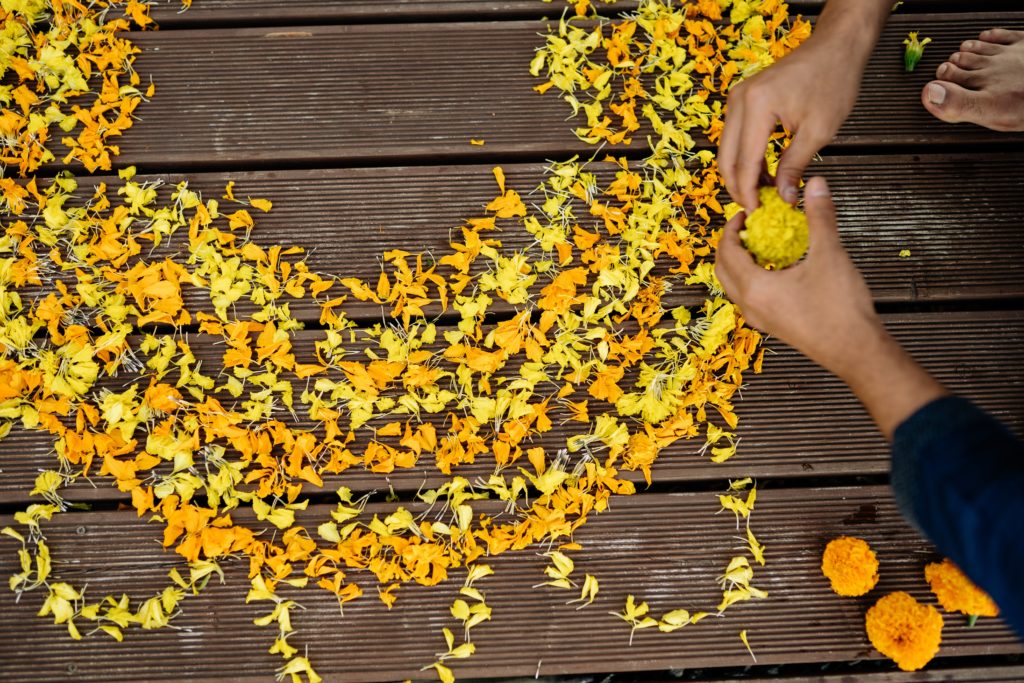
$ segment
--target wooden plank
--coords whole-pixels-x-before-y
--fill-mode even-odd
[[[932,550],[900,519],[886,487],[799,490],[766,488],[758,498],[752,526],[767,545],[768,566],[756,572],[754,584],[770,592],[769,599],[735,606],[721,620],[713,618],[673,634],[639,631],[629,647],[629,627],[606,613],[621,609],[626,593],[648,601],[656,614],[678,607],[713,607],[719,599],[715,579],[736,550],[732,515],[714,515],[718,505],[714,493],[644,495],[614,500],[612,511],[591,520],[575,537],[585,549],[575,555],[578,575],[595,574],[602,588],[594,605],[579,611],[565,605],[567,591],[530,587],[541,581],[544,559],[529,551],[489,559],[497,575],[477,583],[495,612],[493,620],[472,631],[478,654],[453,666],[460,678],[545,675],[743,665],[752,662],[736,634],[746,628],[759,664],[841,661],[877,657],[863,632],[863,611],[884,593],[903,589],[932,604],[922,566],[935,557]],[[104,636],[74,644],[62,628],[35,617],[38,597],[27,597],[17,605],[8,591],[0,592],[0,678],[11,683],[72,678],[79,681],[170,680],[239,681],[268,676],[281,661],[265,652],[273,637],[250,622],[268,609],[262,604],[244,605],[245,567],[236,562],[229,570],[227,586],[212,584],[201,597],[184,601],[176,630],[131,631],[121,646]],[[294,594],[305,609],[292,614],[298,632],[290,642],[304,648],[326,680],[387,681],[428,677],[418,671],[442,646],[440,627],[454,624],[446,612],[462,579],[458,576],[439,587],[402,587],[396,607],[387,613],[367,582],[368,597],[347,604],[342,617],[333,596],[314,589]],[[111,592],[146,596],[161,587],[177,556],[159,549],[159,530],[125,513],[64,514],[44,527],[55,557],[72,561],[55,567],[61,579],[87,583],[94,598]],[[820,553],[827,540],[843,533],[865,537],[878,552],[881,565],[879,586],[865,598],[845,599],[832,594],[820,572]],[[997,619],[983,619],[971,630],[960,615],[945,615],[942,655],[949,657],[1023,652],[1024,646]],[[0,540],[0,574],[13,572],[17,564],[12,541]],[[327,518],[326,507],[308,511],[311,519]]]
[[[368,22],[453,19],[530,18],[559,16],[568,5],[562,0],[547,1],[539,0],[390,0],[386,2],[375,2],[371,0],[293,0],[285,4],[274,0],[208,0],[197,2],[186,12],[181,12],[179,0],[155,0],[152,15],[163,29],[209,25],[213,23],[229,25],[270,25],[285,22],[306,22],[313,23],[353,21]],[[957,0],[907,0],[900,10],[904,12],[942,9],[959,10],[964,5]],[[637,9],[638,0],[619,0],[612,2],[595,0],[594,4],[602,15],[611,16]],[[973,11],[1013,10],[1018,6],[1006,0],[988,0],[971,4]],[[791,13],[816,13],[823,5],[825,0],[796,0],[789,3]]]
[[[237,25],[270,25],[283,22],[380,22],[477,19],[482,20],[539,18],[544,16],[557,17],[569,6],[564,0],[418,0],[390,0],[383,2],[368,0],[300,0],[283,3],[273,0],[245,0],[239,3],[228,0],[211,0],[196,3],[187,11],[181,13],[179,0],[157,0],[151,13],[162,29],[197,26],[212,22]],[[636,10],[638,0],[619,0],[608,3],[596,0],[594,3],[603,15],[613,16],[617,13]],[[800,5],[812,11],[822,4],[821,0],[811,0]],[[570,15],[575,13],[569,8]]]
[[[1024,243],[1020,238],[1020,221],[1024,213],[1024,154],[970,154],[954,155],[827,156],[808,171],[828,177],[835,195],[842,238],[879,302],[946,301],[1024,297]],[[451,252],[450,239],[461,238],[459,227],[468,219],[485,215],[483,208],[498,192],[490,167],[473,165],[295,171],[246,172],[136,177],[139,182],[163,181],[167,202],[174,186],[185,179],[206,198],[220,198],[228,181],[235,179],[240,196],[267,197],[275,204],[271,214],[257,213],[254,237],[261,245],[300,245],[309,251],[309,266],[317,272],[377,282],[382,252],[394,249],[429,252],[436,260]],[[653,271],[672,285],[665,298],[665,306],[701,304],[706,294],[701,287],[685,285],[666,258]],[[518,190],[529,204],[542,203],[533,192],[545,178],[542,164],[502,164],[510,186]],[[495,236],[509,253],[530,248],[535,238],[509,220]],[[352,302],[345,312],[355,320],[380,320],[380,306]],[[305,322],[317,323],[320,312],[316,307],[292,301],[292,312]],[[84,196],[100,181],[109,184],[111,195],[121,182],[114,177],[82,179]],[[595,163],[601,184],[611,183],[614,164]],[[576,212],[584,228],[593,229],[600,224],[582,205]],[[170,255],[186,247],[184,231],[161,252]],[[198,297],[192,297],[189,306],[204,306]],[[903,249],[911,250],[909,259],[898,256]],[[509,310],[500,300],[493,309]]]
[[[1017,273],[1017,255],[1007,257],[1012,243],[1021,243],[1010,226],[1024,218],[1024,177],[1010,169],[1020,167],[1020,160],[998,154],[932,157],[914,155],[843,158],[827,157],[808,172],[826,176],[833,190],[843,243],[865,276],[877,301],[909,301],[1019,297],[1015,287],[1006,283],[1009,272]],[[904,248],[912,252],[909,258],[898,257]],[[1010,177],[999,179],[995,175],[1006,172]]]
[[[1019,221],[1024,214],[1024,178],[1017,171],[1024,163],[1024,154],[916,156],[826,157],[811,168],[831,181],[844,241],[879,301],[952,300],[1024,296],[1024,244],[1020,239]],[[450,251],[449,240],[466,219],[483,215],[482,207],[498,193],[489,166],[339,170],[190,176],[190,182],[207,196],[218,196],[230,176],[247,194],[272,198],[276,209],[269,215],[259,217],[258,238],[266,243],[298,244],[311,249],[310,266],[321,272],[355,276],[375,283],[380,272],[379,255],[389,249],[416,247],[440,256]],[[531,201],[530,194],[544,178],[542,165],[503,165],[509,184]],[[654,271],[674,284],[667,301],[675,305],[700,303],[705,294],[685,285],[664,267]],[[534,238],[524,230],[505,230],[496,235],[508,250],[527,249]],[[909,259],[898,257],[903,248],[912,251]],[[584,226],[589,217],[581,211]]]
[[[954,658],[950,660],[934,660],[925,670],[914,672],[869,670],[857,663],[850,665],[822,665],[822,674],[807,676],[779,676],[744,678],[745,683],[849,683],[854,680],[869,683],[923,683],[945,681],[951,682],[970,681],[974,683],[1018,683],[1024,679],[1024,665],[977,664],[965,666]],[[699,678],[708,683],[723,683],[737,680],[734,678]],[[658,679],[658,683],[674,683],[678,678]]]
[[[884,475],[889,469],[889,449],[860,405],[842,383],[794,351],[772,339],[762,375],[749,374],[741,397],[735,404],[741,422],[737,433],[742,440],[737,456],[717,466],[698,454],[704,440],[680,441],[663,451],[654,469],[654,482],[665,483],[718,480],[724,477],[784,477]],[[1024,348],[1024,312],[897,314],[886,318],[889,328],[919,361],[954,392],[970,398],[1018,431],[1024,434],[1024,365],[1006,361]],[[39,470],[56,466],[52,440],[44,434],[16,429],[0,445],[0,502],[24,504]],[[431,456],[426,454],[416,468],[392,472],[387,478],[358,469],[324,479],[328,492],[342,485],[366,491],[392,485],[396,490],[415,491],[423,485],[436,486],[444,481]],[[94,483],[78,482],[64,493],[69,500],[119,500],[124,497],[104,478],[96,477]],[[554,408],[555,429],[532,443],[557,449],[563,447],[566,437],[580,432],[579,425],[562,423],[561,407]],[[457,473],[472,480],[493,471],[494,461],[484,454],[475,463],[458,468]],[[219,348],[193,342],[192,349],[204,362],[204,371],[218,367]],[[119,391],[124,379],[106,381]],[[633,472],[628,476],[642,485],[641,474]],[[596,414],[603,404],[595,402],[591,413]],[[303,427],[312,429],[314,425],[300,421]],[[309,341],[296,347],[310,348]],[[307,340],[317,333],[304,333]]]
[[[519,22],[336,26],[165,31],[132,35],[143,50],[135,69],[157,82],[157,96],[137,113],[141,119],[121,144],[120,165],[137,164],[151,171],[206,167],[325,166],[493,158],[558,158],[594,150],[572,135],[567,106],[553,94],[538,96],[526,67],[542,39],[543,23]],[[897,16],[890,22],[868,71],[860,102],[835,142],[840,146],[860,145],[1021,142],[1021,134],[999,134],[973,126],[951,126],[937,121],[920,106],[919,91],[937,65],[965,39],[995,24],[1024,27],[1024,13]],[[908,30],[918,30],[934,39],[916,73],[902,72],[902,42]],[[632,153],[643,154],[644,137],[638,136]],[[488,141],[485,147],[471,146],[471,137]]]

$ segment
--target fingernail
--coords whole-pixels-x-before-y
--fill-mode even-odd
[[[796,188],[792,186],[787,186],[781,190],[780,194],[784,200],[791,204],[796,202],[798,197],[798,192]]]
[[[946,89],[937,84],[933,83],[927,86],[927,96],[930,102],[937,105],[941,105],[944,101],[946,97]]]
[[[813,178],[808,181],[805,192],[805,197],[812,198],[822,198],[830,196],[830,190],[826,182],[823,178]]]

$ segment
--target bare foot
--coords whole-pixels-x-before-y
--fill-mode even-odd
[[[982,32],[977,40],[965,40],[958,52],[952,54],[949,60],[938,67],[935,80],[925,86],[921,96],[924,107],[940,120],[953,123],[970,122],[998,131],[1024,131],[1024,32],[996,28]]]

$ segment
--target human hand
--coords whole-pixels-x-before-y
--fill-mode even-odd
[[[826,181],[819,177],[810,180],[805,188],[805,205],[809,234],[809,250],[803,262],[779,271],[769,271],[757,265],[751,255],[741,244],[739,234],[746,216],[743,212],[734,217],[724,229],[717,251],[715,272],[730,299],[738,305],[745,319],[752,325],[782,340],[844,379],[853,371],[866,340],[885,335],[884,328],[874,309],[872,297],[861,275],[842,246],[836,226],[835,210]]]
[[[718,166],[731,197],[750,212],[758,206],[757,187],[769,138],[780,121],[793,135],[790,145],[782,154],[776,174],[776,184],[780,195],[788,202],[795,203],[798,195],[798,186],[805,169],[815,154],[831,140],[849,114],[855,103],[867,54],[860,61],[851,55],[847,45],[832,36],[840,33],[816,33],[796,50],[760,73],[734,86],[729,93],[725,124],[718,154]]]
[[[749,323],[779,338],[841,378],[861,400],[886,438],[891,440],[898,425],[926,403],[946,394],[946,390],[911,358],[888,333],[874,308],[868,286],[839,241],[834,207],[826,181],[817,176],[808,181],[804,195],[809,234],[809,251],[802,262],[780,271],[769,271],[757,266],[749,252],[741,244],[739,234],[746,216],[741,212],[727,224],[719,241],[715,272],[724,289]]]

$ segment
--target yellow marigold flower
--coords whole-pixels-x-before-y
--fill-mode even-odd
[[[933,563],[925,566],[925,577],[937,599],[945,610],[951,612],[959,612],[971,616],[983,616],[994,617],[999,615],[999,609],[990,596],[973,584],[967,576],[948,558],[939,563]]]
[[[829,542],[823,554],[821,567],[824,574],[830,581],[833,591],[842,596],[853,597],[863,595],[873,589],[878,580],[878,562],[875,554],[864,540],[843,535]]]
[[[881,598],[866,613],[866,629],[869,640],[877,650],[894,661],[904,671],[918,670],[927,664],[939,650],[943,620],[941,614],[933,606],[921,604],[906,592],[895,592]]]
[[[784,268],[800,260],[808,250],[809,240],[807,220],[803,212],[784,201],[774,187],[764,187],[759,190],[760,206],[747,217],[745,223],[746,229],[739,234],[746,247],[754,256],[759,265],[775,268]]]

